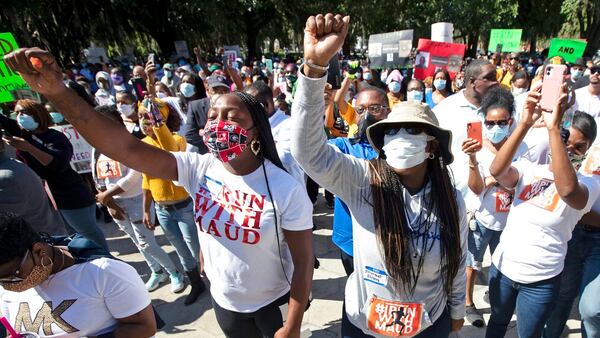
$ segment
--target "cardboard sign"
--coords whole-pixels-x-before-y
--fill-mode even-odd
[[[443,22],[440,22],[432,24],[431,29],[431,41],[453,43],[453,34],[454,28],[452,23]]]
[[[413,34],[413,30],[403,30],[394,32],[370,35],[369,39],[368,48],[368,55],[371,63],[371,67],[375,68],[392,67],[402,67],[407,66],[410,62],[410,55],[412,47]]]
[[[414,72],[414,77],[421,80],[433,75],[438,68],[445,69],[449,72],[452,79],[453,79],[456,72],[460,71],[461,64],[463,59],[466,47],[464,44],[460,44],[441,42],[435,42],[428,39],[419,39],[415,61]]]
[[[587,43],[585,40],[569,39],[561,39],[555,38],[551,40],[548,57],[549,58],[556,56],[560,56],[564,58],[567,62],[574,63],[576,59],[582,57],[586,47]]]
[[[92,63],[94,64],[98,63],[102,64],[107,63],[110,61],[107,55],[106,50],[105,48],[101,47],[90,47],[84,50],[84,54],[86,58],[88,63]]]
[[[189,50],[187,44],[187,42],[183,40],[179,40],[174,42],[176,52],[179,57],[189,58],[190,56]]]
[[[3,56],[19,48],[12,34],[10,33],[0,33],[0,103],[5,102],[10,102],[14,100],[12,92],[16,90],[21,90],[29,88],[25,82],[18,73],[14,72],[9,68],[6,65],[3,60]]]
[[[522,29],[492,29],[490,33],[490,39],[488,47],[488,51],[514,52],[518,52],[521,50],[520,46],[522,33]]]
[[[77,131],[71,124],[68,125],[52,126],[52,128],[63,133],[73,146],[73,155],[70,163],[72,168],[79,174],[91,172],[91,161],[92,147]]]

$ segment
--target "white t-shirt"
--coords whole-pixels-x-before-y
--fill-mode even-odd
[[[99,186],[103,186],[110,190],[113,186],[118,186],[125,191],[124,192],[114,196],[117,199],[122,199],[135,197],[142,194],[142,174],[139,172],[129,168],[120,162],[113,160],[103,154],[100,155],[96,161],[93,160],[95,157],[95,150],[93,150],[92,160],[92,169],[93,176]]]
[[[581,111],[586,113],[594,117],[597,121],[600,117],[600,95],[592,95],[589,90],[589,85],[575,90],[576,101],[573,109],[576,111]]]
[[[291,134],[290,130],[289,121],[290,117],[285,114],[285,113],[278,109],[273,115],[269,117],[269,122],[271,127],[273,138],[276,143],[280,141],[289,141]]]
[[[587,155],[579,171],[581,173],[588,176],[593,177],[600,185],[600,145],[596,145],[589,150]],[[600,214],[600,198],[597,198],[594,203],[591,209],[595,212]]]
[[[538,127],[534,128],[530,128],[523,141],[528,147],[527,155],[526,156],[532,163],[539,164],[547,164],[549,160],[548,153],[549,155],[549,139],[548,132],[546,127]],[[528,96],[528,92],[516,97],[514,103],[515,109],[515,113],[513,117],[513,122],[511,130],[514,130],[519,122],[521,117],[525,102]]]
[[[468,210],[476,210],[479,206],[478,198],[468,189],[468,177],[469,173],[468,158],[462,150],[462,143],[467,137],[467,124],[470,122],[482,121],[482,115],[479,114],[479,108],[470,103],[466,98],[464,94],[465,90],[461,91],[446,98],[432,109],[439,121],[439,125],[452,132],[452,139],[451,150],[454,157],[454,160],[450,167],[455,184],[455,188],[460,191],[465,201]]]
[[[133,267],[123,262],[107,258],[101,258],[88,262],[74,265],[53,275],[39,286],[20,293],[7,291],[0,287],[0,311],[18,332],[34,332],[43,337],[60,337],[70,338],[101,335],[115,330],[118,323],[115,318],[126,318],[139,312],[150,304],[150,297],[142,281]]]
[[[574,227],[584,214],[588,212],[600,193],[600,188],[598,184],[593,178],[579,174],[577,175],[579,182],[587,187],[589,196],[586,206],[580,211],[572,208],[562,201],[556,191],[553,173],[549,171],[548,165],[536,165],[526,161],[520,161],[512,164],[519,172],[520,178],[515,189],[515,195],[507,221],[498,245],[492,257],[493,264],[506,276],[515,282],[524,283],[532,283],[548,279],[556,276],[563,270],[567,247],[567,243],[571,237]]]
[[[266,159],[265,164],[267,182],[262,166],[250,174],[242,176],[233,175],[226,170],[222,163],[209,154],[185,153],[173,153],[177,161],[178,179],[176,183],[184,187],[194,198],[195,222],[199,229],[199,239],[203,254],[206,274],[211,282],[211,295],[219,305],[227,310],[244,313],[253,312],[285,295],[290,289],[287,278],[291,282],[293,271],[293,264],[288,246],[282,229],[297,231],[312,229],[312,206],[303,187],[290,175]],[[279,242],[281,249],[281,258],[279,254],[273,205],[271,201],[275,201]],[[285,267],[285,276],[281,264],[282,260]],[[272,200],[269,195],[268,186],[272,194]]]
[[[475,216],[478,222],[479,222],[488,229],[496,231],[501,231],[505,227],[513,196],[512,192],[509,192],[501,187],[496,186],[492,186],[485,190],[478,196],[481,204],[478,210],[475,211]],[[479,163],[479,171],[484,179],[491,176],[489,169],[496,155],[484,145],[481,151],[477,153],[477,160]],[[518,161],[527,151],[527,146],[523,143],[519,146],[512,162]]]

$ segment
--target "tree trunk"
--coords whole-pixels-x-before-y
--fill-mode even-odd
[[[531,54],[536,53],[537,35],[532,31],[531,30],[530,41],[530,52]]]

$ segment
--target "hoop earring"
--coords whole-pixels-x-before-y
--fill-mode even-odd
[[[429,153],[428,157],[431,161],[432,160],[435,158],[435,154],[433,153]]]
[[[260,141],[256,140],[258,139],[253,139],[250,144],[250,146],[252,153],[257,157],[261,150],[261,146]]]
[[[53,260],[49,257],[46,256],[45,253],[44,254],[41,258],[41,261],[40,262],[42,267],[45,268],[53,266]],[[48,264],[44,265],[43,260],[45,258],[46,258],[51,262]]]

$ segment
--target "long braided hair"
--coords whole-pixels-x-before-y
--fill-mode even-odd
[[[260,103],[251,95],[247,93],[238,91],[233,93],[240,98],[250,113],[253,123],[257,130],[260,143],[261,146],[259,156],[269,160],[278,167],[285,171],[285,169],[278,155],[274,140],[272,134],[271,127],[267,117],[267,113],[265,107]]]
[[[422,201],[420,211],[410,228],[403,195],[404,187],[399,177],[387,163],[384,156],[370,161],[370,182],[372,194],[374,222],[376,235],[381,248],[386,268],[391,278],[391,284],[394,290],[398,291],[402,289],[409,294],[413,293],[423,266],[425,255],[432,249],[435,239],[430,240],[429,236],[438,237],[440,241],[441,255],[441,267],[444,289],[447,295],[451,294],[453,281],[458,272],[462,254],[461,246],[459,216],[455,193],[448,170],[439,155],[439,149],[434,151],[436,158],[428,160],[426,179],[431,183],[431,190],[426,201]],[[423,236],[419,246],[418,236]],[[439,230],[436,230],[435,224],[439,224]]]

